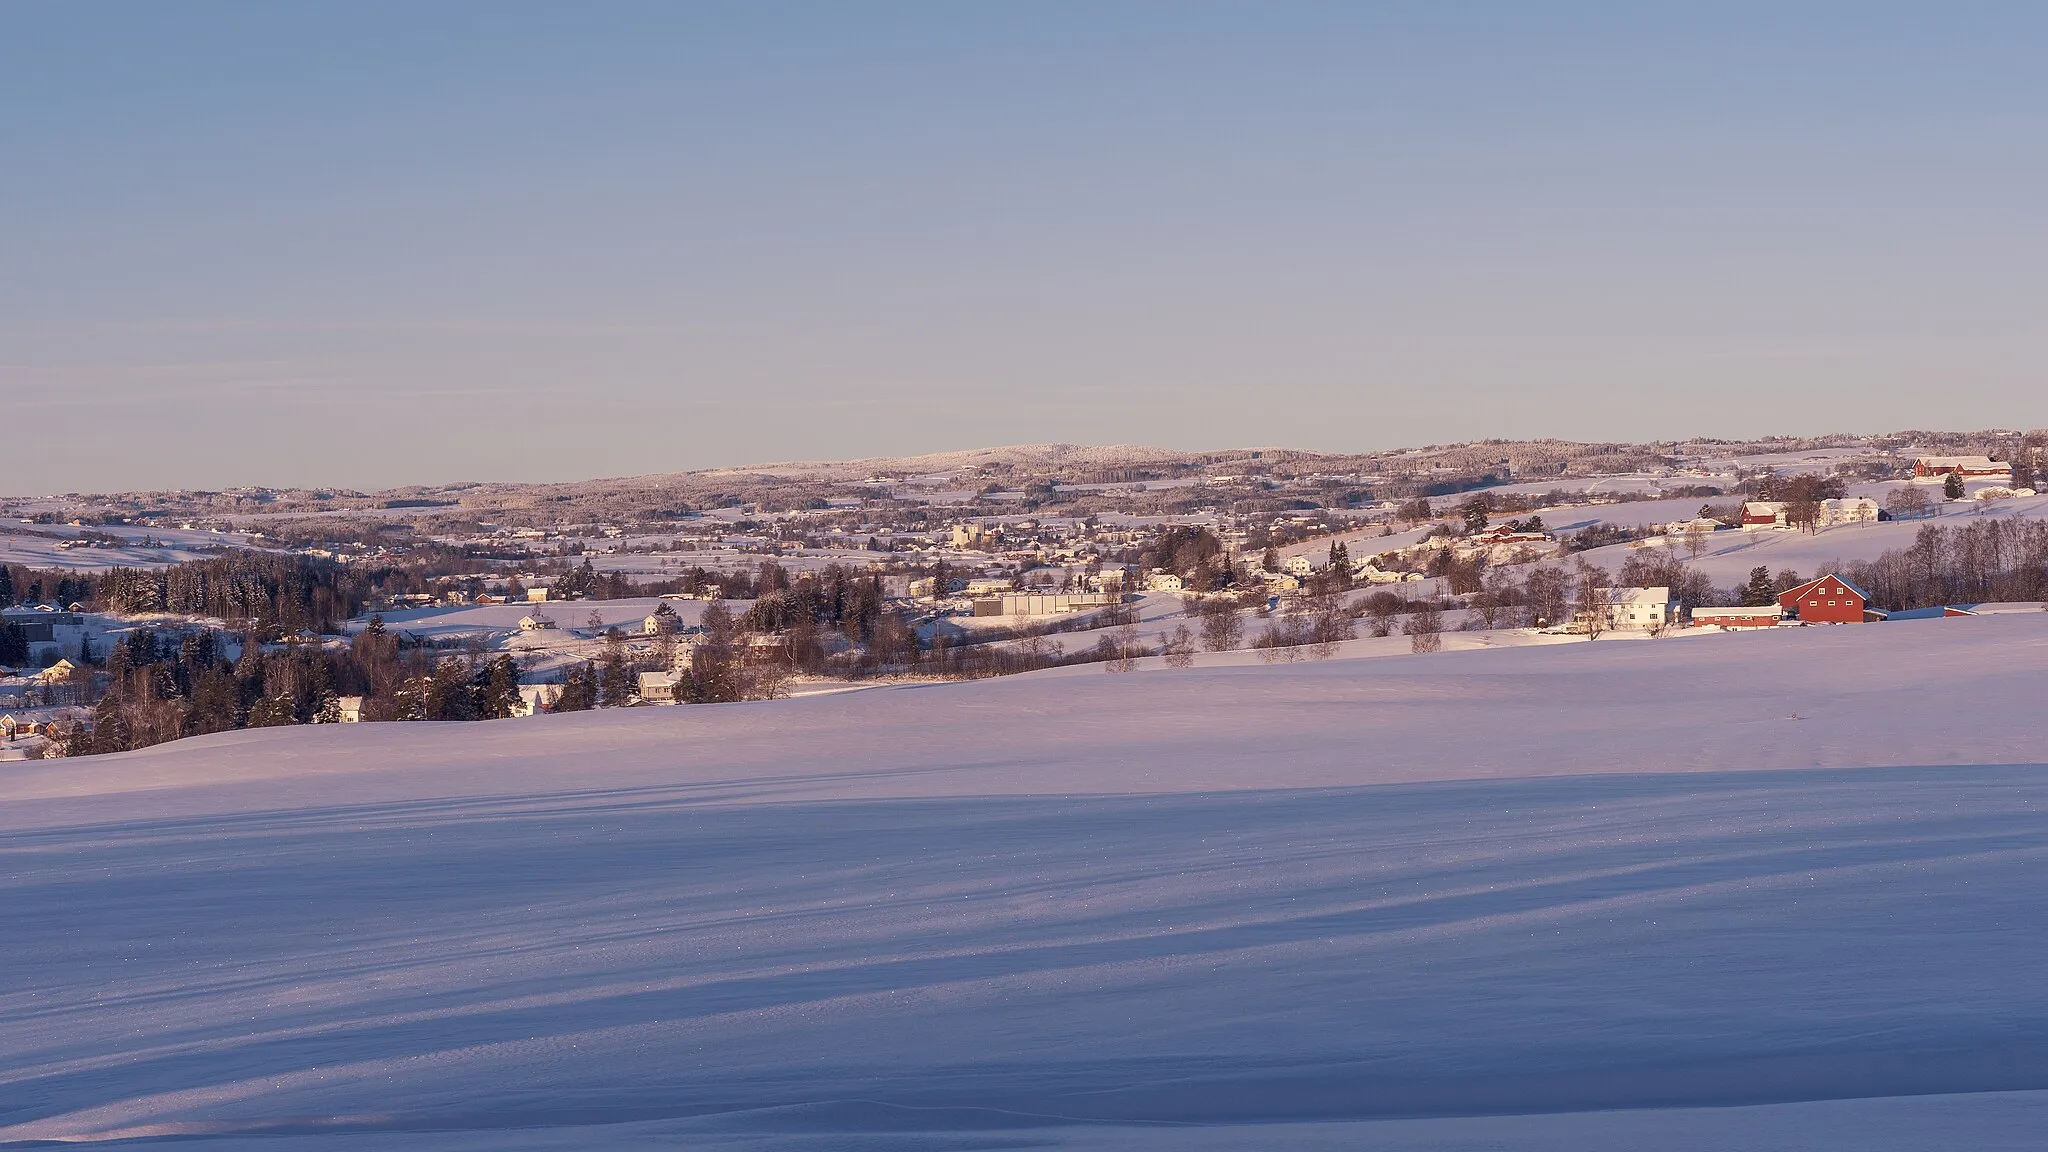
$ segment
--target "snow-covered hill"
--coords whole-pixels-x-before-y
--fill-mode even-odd
[[[2048,614],[1274,666],[1032,676],[785,701],[447,726],[395,725],[239,732],[111,758],[12,766],[0,778],[0,1140],[189,1136],[202,1148],[1883,1148],[2030,1148],[2047,1121],[2048,789],[2035,687],[2048,667]]]

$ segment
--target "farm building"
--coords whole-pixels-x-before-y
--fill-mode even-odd
[[[1781,608],[1804,623],[1860,623],[1870,619],[1881,619],[1883,614],[1874,614],[1870,608],[1868,594],[1850,581],[1832,573],[1780,593],[1778,598]]]
[[[1779,604],[1763,606],[1698,607],[1691,612],[1691,622],[1697,626],[1717,626],[1725,629],[1777,627],[1784,616],[1784,609]]]
[[[1926,456],[1916,458],[1914,462],[1914,477],[1919,478],[1937,477],[1952,474],[1967,478],[2009,476],[2011,469],[2010,463],[1991,460],[1988,456],[1974,455],[1970,456]]]
[[[1113,593],[1035,593],[1013,592],[974,601],[974,615],[978,617],[1050,615],[1073,611],[1106,607],[1119,603],[1122,597]]]
[[[1742,504],[1741,523],[1746,527],[1787,526],[1786,504],[1782,501],[1749,501]]]

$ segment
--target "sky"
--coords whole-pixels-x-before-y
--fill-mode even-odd
[[[0,413],[0,492],[566,479],[1041,442],[1371,449],[1484,437],[1604,439],[2048,425],[2048,69],[2048,6],[2038,4],[1110,3],[107,3],[18,0],[0,6]]]

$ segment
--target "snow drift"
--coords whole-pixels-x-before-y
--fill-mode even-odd
[[[2048,896],[2048,793],[2031,686],[2048,665],[2048,618],[2006,617],[1288,666],[1029,678],[787,701],[456,726],[379,726],[238,733],[106,759],[32,764],[0,776],[0,1140],[196,1137],[206,1147],[380,1147],[1588,1147],[1697,1146],[2016,1147],[2048,1117]]]

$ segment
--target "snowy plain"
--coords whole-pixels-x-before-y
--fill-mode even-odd
[[[6,766],[0,780],[0,1140],[169,1140],[199,1148],[883,1148],[1904,1149],[2037,1147],[2048,1122],[2048,782],[2036,685],[2048,668],[2048,613],[1280,665],[1047,674],[742,705],[637,710],[468,725],[373,725],[231,733],[114,757]]]

